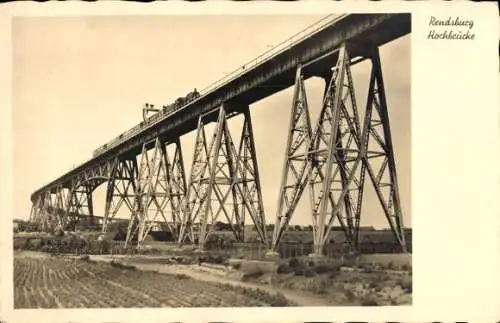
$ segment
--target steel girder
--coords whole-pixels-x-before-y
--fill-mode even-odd
[[[305,187],[309,183],[315,255],[321,256],[336,218],[344,232],[346,241],[352,249],[357,250],[359,243],[359,232],[365,177],[368,172],[387,219],[395,237],[402,250],[406,252],[406,247],[397,182],[388,115],[378,49],[374,50],[371,56],[372,67],[368,97],[363,127],[361,127],[350,68],[351,62],[345,44],[339,50],[337,63],[326,83],[323,105],[314,132],[311,131],[306,96],[301,76],[301,67],[297,68],[295,91],[282,180],[278,204],[277,216],[270,252],[275,252]],[[378,166],[374,159],[382,159]]]
[[[105,182],[114,182],[121,179],[128,180],[135,177],[123,177],[124,169],[129,165],[130,161],[126,161],[115,159],[110,159],[99,164],[92,168],[86,170],[77,176],[69,183],[70,187],[66,187],[59,185],[54,189],[55,193],[48,190],[41,196],[36,199],[32,207],[30,221],[41,224],[42,230],[54,229],[58,227],[65,228],[69,226],[73,229],[78,220],[78,216],[84,214],[93,216],[94,214],[92,195],[93,191],[100,185]],[[103,230],[105,231],[110,209],[114,210],[112,216],[116,214],[117,208],[111,208],[110,199],[114,196],[107,194],[105,216],[103,226]]]
[[[181,221],[181,210],[186,190],[186,186],[181,147],[179,138],[173,142],[174,150],[170,157],[166,146],[157,138],[154,143],[153,149],[147,150],[147,143],[144,144],[140,159],[139,170],[136,186],[136,194],[135,203],[133,207],[134,213],[138,216],[132,216],[127,233],[126,243],[127,245],[131,242],[136,233],[138,246],[142,243],[157,221],[159,214],[164,222],[168,227],[173,236],[177,239]]]
[[[110,159],[100,163],[94,167],[87,169],[71,180],[71,186],[66,195],[66,219],[65,226],[71,226],[73,230],[79,219],[79,215],[84,215],[95,216],[94,211],[92,193],[97,187],[107,181],[111,176],[114,163],[116,163],[116,159]]]
[[[47,191],[37,198],[32,206],[30,221],[38,223],[44,231],[76,224],[79,215],[83,214],[94,215],[92,193],[102,183],[107,182],[106,199],[105,209],[102,226],[102,231],[106,233],[109,222],[114,219],[124,203],[131,215],[129,231],[137,231],[138,217],[141,216],[143,237],[147,235],[149,223],[148,217],[141,213],[137,213],[139,193],[137,189],[139,182],[139,171],[136,159],[123,159],[113,158],[83,172],[71,181],[69,189],[60,185],[55,188],[55,192]],[[185,194],[186,188],[180,140],[173,141],[175,148],[171,163],[164,149],[165,164],[168,168],[168,202],[174,218],[172,232],[177,232],[180,225],[182,200]],[[163,206],[168,206],[164,203],[162,207],[163,212]]]
[[[244,120],[241,141],[237,152],[228,128],[225,108],[221,105],[215,131],[209,143],[206,138],[204,116],[200,116],[198,126],[193,160],[188,189],[184,206],[184,215],[178,242],[183,243],[187,238],[194,242],[198,235],[198,245],[200,249],[204,249],[206,240],[213,230],[213,225],[222,213],[229,224],[237,241],[244,241],[245,221],[247,211],[255,226],[260,241],[266,243],[265,220],[255,149],[250,114],[247,106],[244,110]],[[199,220],[199,232],[195,233],[194,226]],[[213,223],[210,227],[209,222]]]
[[[43,231],[51,229],[60,228],[65,229],[69,226],[74,229],[74,224],[76,224],[79,215],[86,214],[91,216],[94,215],[92,196],[92,192],[101,184],[110,178],[112,170],[112,165],[116,162],[116,158],[101,163],[81,173],[64,186],[61,184],[52,189],[45,192],[36,199],[32,206],[32,210],[30,216],[30,221],[40,225]]]

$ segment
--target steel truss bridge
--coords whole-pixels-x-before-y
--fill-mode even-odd
[[[130,212],[127,236],[128,243],[136,236],[139,246],[157,221],[167,223],[179,243],[197,243],[202,250],[213,227],[209,224],[223,218],[232,225],[234,236],[239,242],[244,240],[245,218],[250,217],[261,242],[266,244],[270,253],[275,252],[294,212],[300,197],[308,187],[311,204],[314,244],[314,255],[320,256],[334,223],[342,228],[348,245],[355,251],[359,244],[360,220],[366,181],[373,186],[398,245],[406,252],[406,245],[384,85],[378,47],[411,32],[411,14],[348,14],[336,17],[330,16],[287,40],[201,92],[200,97],[168,115],[163,115],[135,131],[121,136],[108,149],[32,193],[31,221],[40,224],[43,230],[64,226],[78,214],[94,214],[92,193],[101,183],[107,186],[105,208],[101,227],[104,232],[122,206]],[[267,235],[250,109],[250,104],[291,86],[294,88],[277,211],[272,240]],[[365,116],[362,121],[357,107],[351,71],[351,66],[365,60],[372,62]],[[319,118],[313,122],[310,117],[304,82],[309,77],[319,77],[325,80],[324,96]],[[190,174],[185,175],[180,136],[193,130],[197,132]],[[228,127],[229,118],[240,114],[244,116],[240,142],[234,142]],[[205,128],[208,123],[216,123],[214,133],[207,134]]]

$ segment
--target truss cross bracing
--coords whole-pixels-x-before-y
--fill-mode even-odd
[[[114,220],[124,205],[130,219],[125,243],[137,240],[140,245],[158,222],[164,224],[180,244],[189,241],[204,249],[217,220],[229,223],[235,241],[245,241],[245,226],[247,216],[252,220],[259,240],[267,245],[267,238],[257,159],[249,108],[223,105],[215,111],[219,113],[212,136],[206,137],[206,125],[215,112],[199,116],[192,166],[188,185],[186,185],[180,142],[178,138],[165,144],[165,140],[160,138],[144,144],[139,163],[135,157],[114,157],[100,162],[74,176],[70,182],[63,182],[40,194],[34,199],[30,217],[43,230],[71,227],[81,214],[94,215],[92,193],[100,184],[107,183],[106,200],[102,229],[106,233],[110,221]],[[368,94],[364,116],[359,113],[350,66],[358,62],[349,57],[349,47],[344,44],[333,52],[336,60],[325,78],[324,96],[318,119],[312,127],[303,75],[304,64],[297,67],[294,92],[276,218],[270,251],[275,252],[305,189],[308,187],[313,228],[314,255],[321,256],[335,224],[341,227],[347,244],[354,252],[359,248],[361,215],[365,202],[364,192],[367,176],[373,187],[380,205],[399,246],[406,252],[406,244],[387,106],[378,49],[367,51],[363,58],[372,61]],[[228,127],[228,118],[238,113],[244,117],[240,140],[236,145]],[[173,153],[169,153],[168,147],[174,147]]]
[[[142,243],[156,224],[164,225],[172,234],[174,238],[178,238],[178,232],[180,228],[182,215],[182,202],[184,198],[186,190],[184,171],[180,141],[178,139],[172,143],[174,150],[173,154],[169,154],[166,146],[157,138],[154,142],[154,148],[148,149],[147,143],[144,144],[140,160],[138,177],[136,183],[136,197],[134,201],[133,212],[127,233],[126,244],[129,244],[136,235],[138,246]]]
[[[283,173],[278,203],[277,217],[270,252],[276,252],[277,246],[287,227],[305,187],[309,186],[312,221],[313,225],[314,255],[321,256],[335,222],[341,227],[345,235],[345,240],[352,250],[359,248],[359,232],[366,172],[370,178],[380,203],[398,244],[404,252],[406,247],[397,182],[388,115],[379,56],[377,48],[369,57],[372,67],[365,117],[361,126],[351,71],[351,63],[345,43],[339,50],[336,63],[327,79],[322,107],[319,117],[313,132],[311,125],[305,89],[301,74],[301,65],[297,69],[294,97],[288,135]]]
[[[251,218],[260,241],[266,244],[265,221],[255,149],[250,114],[247,106],[244,110],[244,119],[241,140],[237,151],[229,130],[226,112],[224,106],[221,106],[213,135],[209,142],[206,136],[204,115],[199,118],[194,154],[186,200],[184,206],[184,214],[178,243],[182,243],[188,239],[193,242],[198,241],[199,249],[204,249],[207,239],[213,230],[215,222],[222,217],[229,224],[236,241],[244,241],[246,213]]]

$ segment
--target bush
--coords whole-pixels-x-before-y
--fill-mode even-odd
[[[235,286],[228,284],[221,283],[217,283],[216,286],[224,291],[235,291],[244,295],[251,297],[251,298],[260,300],[274,307],[295,306],[296,304],[290,301],[281,293],[272,294],[257,288],[258,289],[253,289],[239,286]]]
[[[248,271],[243,274],[242,280],[253,279],[257,278],[263,275],[264,273],[262,269],[257,267],[258,268],[253,268],[253,269]]]
[[[277,273],[280,274],[289,274],[293,272],[293,269],[287,264],[280,264],[277,269]]]
[[[333,265],[319,264],[321,265],[317,265],[311,269],[317,274],[332,273],[336,274],[335,273],[339,272],[340,268],[341,267]]]
[[[412,293],[412,282],[411,278],[402,278],[404,279],[400,279],[398,283],[402,288],[404,290],[408,293]]]
[[[312,268],[315,272],[315,273],[320,274],[326,273],[330,271],[330,268],[328,266],[324,265],[318,265]]]
[[[312,277],[316,276],[316,274],[313,270],[309,269],[307,269],[304,274],[305,277]]]
[[[327,286],[324,281],[315,281],[317,282],[313,285],[312,285],[310,289],[313,293],[318,294],[326,294],[328,293]]]
[[[24,238],[15,238],[13,244],[13,246],[14,250],[23,250],[28,248],[30,240],[29,238]]]
[[[64,232],[63,229],[59,228],[60,229],[56,229],[54,232],[54,236],[56,237],[60,237],[64,236]]]
[[[329,279],[335,279],[337,277],[338,273],[337,271],[332,271],[334,272],[330,272],[328,276]]]
[[[295,268],[294,271],[295,276],[303,276],[305,274],[305,270],[304,270],[300,268]]]
[[[220,265],[226,263],[227,259],[227,257],[226,256],[218,255],[201,255],[198,259],[199,264],[204,263],[216,264]]]
[[[38,250],[42,251],[41,248],[42,247],[44,246],[43,240],[39,238],[34,238],[36,239],[29,239],[27,243],[28,249],[31,250],[37,251]]]
[[[298,266],[299,264],[299,262],[297,258],[293,258],[289,260],[289,266],[292,268],[294,268]]]

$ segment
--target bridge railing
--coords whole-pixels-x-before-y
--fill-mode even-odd
[[[251,60],[245,64],[226,75],[222,78],[209,85],[200,91],[201,96],[205,95],[241,76],[241,75],[257,66],[263,62],[269,60],[270,58],[279,54],[326,27],[345,17],[347,14],[339,15],[333,15],[333,14],[325,17],[297,33],[266,51],[257,57]]]
[[[188,103],[184,106],[176,110],[167,113],[159,112],[155,116],[150,122],[139,124],[121,134],[106,144],[94,150],[93,158],[115,147],[131,138],[146,129],[156,124],[169,115],[183,109],[199,99],[236,79],[248,71],[254,68],[273,57],[278,55],[293,46],[314,34],[322,30],[326,27],[344,18],[347,14],[337,15],[330,14],[318,21],[274,46],[257,57],[249,61],[203,89],[200,92],[200,97]],[[79,166],[70,168],[73,170]]]
[[[260,55],[211,84],[200,91],[200,97],[180,108],[164,115],[162,112],[157,113],[158,117],[153,120],[143,127],[138,125],[122,134],[109,144],[101,151],[103,152],[115,147],[122,142],[127,140],[143,130],[159,122],[165,117],[180,110],[203,97],[206,95],[227,84],[270,58],[279,54],[303,40],[320,31],[326,27],[345,17],[347,14],[339,15],[332,15],[325,16],[325,17],[274,46]]]

